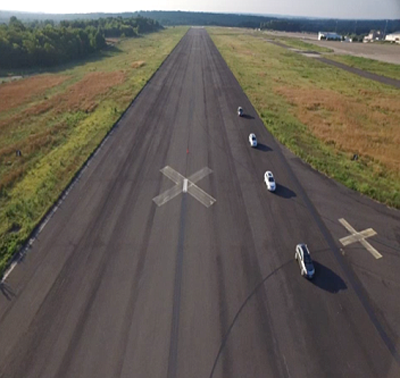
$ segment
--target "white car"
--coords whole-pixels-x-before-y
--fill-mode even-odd
[[[239,106],[237,110],[237,113],[240,118],[243,114],[243,108]]]
[[[249,142],[251,147],[257,147],[257,139],[255,134],[253,133],[252,132],[249,136]]]
[[[301,275],[310,279],[312,279],[315,273],[315,270],[313,262],[310,256],[310,253],[306,244],[298,244],[295,249],[295,260],[298,262],[300,270]]]
[[[276,188],[276,185],[274,177],[271,171],[266,171],[264,175],[264,181],[266,185],[268,190],[272,192],[274,192]]]

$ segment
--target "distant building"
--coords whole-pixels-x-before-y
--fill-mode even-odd
[[[363,40],[364,43],[370,42],[379,41],[384,39],[384,36],[382,32],[380,31],[371,30],[367,37],[366,35]]]
[[[391,34],[386,35],[385,41],[396,42],[396,43],[400,43],[400,32],[396,32]]]
[[[318,35],[318,40],[332,40],[340,41],[344,38],[342,36],[337,34],[338,33],[328,32],[319,32]]]

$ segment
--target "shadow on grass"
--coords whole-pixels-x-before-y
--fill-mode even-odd
[[[279,184],[277,184],[276,187],[275,194],[281,197],[289,199],[290,198],[296,197],[296,193],[291,190],[283,185]]]
[[[30,68],[10,69],[0,69],[0,77],[15,76],[29,76],[38,74],[51,73],[58,73],[84,65],[88,63],[91,63],[103,60],[112,56],[116,54],[124,52],[116,46],[112,45],[103,50],[86,56],[79,59],[72,60],[66,63],[54,66],[46,67],[34,67]]]
[[[347,286],[341,277],[337,275],[337,274],[327,267],[315,261],[314,260],[315,275],[311,281],[315,285],[322,289],[331,293],[337,293],[340,291],[346,290]]]

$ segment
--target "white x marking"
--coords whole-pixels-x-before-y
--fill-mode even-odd
[[[377,234],[372,228],[367,229],[360,232],[358,232],[344,219],[342,218],[338,221],[352,234],[348,236],[340,239],[339,240],[344,247],[348,245],[356,242],[360,242],[375,258],[375,259],[379,259],[383,257],[374,247],[365,240],[367,238],[373,236]]]
[[[170,167],[167,166],[160,170],[163,174],[176,184],[175,186],[156,197],[152,200],[158,205],[156,206],[161,206],[175,197],[181,193],[188,193],[196,199],[201,203],[208,208],[217,200],[205,192],[194,183],[198,182],[213,171],[207,167],[200,170],[187,178],[182,175]]]

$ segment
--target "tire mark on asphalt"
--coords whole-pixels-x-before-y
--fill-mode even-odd
[[[285,166],[287,172],[299,194],[310,213],[321,233],[327,242],[348,281],[359,299],[371,322],[394,359],[400,366],[400,355],[395,346],[395,344],[385,330],[382,324],[375,313],[369,301],[367,293],[359,280],[355,275],[340,253],[340,249],[336,244],[333,237],[324,223],[315,207],[312,203],[284,156],[280,148],[276,148],[276,152]],[[277,142],[275,141],[276,145],[278,146]]]
[[[275,376],[286,377],[287,373],[284,361],[276,356],[282,356],[274,329],[270,319],[265,292],[258,296],[256,301],[258,324],[264,335],[269,335],[272,340],[272,345],[267,342],[268,338],[262,338],[269,364],[269,365]],[[244,235],[249,235],[249,237],[242,237],[246,244],[243,244],[241,254],[243,270],[247,279],[247,288],[253,289],[256,283],[262,281],[262,276],[251,229],[250,223],[247,216],[245,219],[241,219]],[[229,140],[227,126],[224,118],[221,121],[221,134],[222,138],[228,165],[233,184],[231,189],[237,193],[235,195],[239,206],[234,210],[236,219],[240,219],[239,214],[246,214],[246,209],[241,188],[241,184],[237,172],[237,166]],[[217,76],[217,72],[220,72],[218,58],[223,60],[209,36],[207,34],[209,42],[207,52],[210,61],[214,65],[214,69],[210,70],[214,88],[222,88],[222,84],[225,80],[221,74]],[[220,349],[210,375],[212,377],[218,360],[223,350],[225,354],[230,352],[226,347],[227,336],[222,339]],[[223,326],[225,335],[232,329],[228,327],[227,318]],[[221,93],[217,98],[217,108],[222,109],[220,98],[222,95],[222,90]],[[231,362],[226,362],[231,366]],[[212,54],[211,48],[214,50]],[[239,207],[242,210],[238,211]]]
[[[172,318],[170,342],[169,350],[168,363],[167,378],[173,378],[177,377],[178,349],[179,327],[179,323],[181,299],[183,268],[184,249],[185,229],[186,207],[187,195],[183,194],[182,201],[180,219],[179,234],[175,270],[175,277],[173,297],[173,305]]]
[[[131,286],[131,294],[129,302],[127,305],[124,320],[124,325],[121,329],[125,330],[120,343],[121,347],[120,357],[115,374],[116,377],[121,377],[128,345],[130,332],[133,324],[133,318],[136,306],[135,305],[139,292],[139,283],[142,277],[145,262],[153,223],[157,207],[151,206],[150,214],[146,224],[142,245],[140,249],[139,256],[135,271],[133,275],[134,279]],[[176,106],[172,118],[173,122],[168,127],[164,127],[162,136],[158,145],[156,157],[163,163],[166,159],[170,146],[170,142],[172,138],[173,134],[170,129],[175,123],[177,117],[179,106]],[[177,65],[176,61],[179,56],[178,54],[187,46],[187,40],[183,38],[180,45],[175,49],[177,58],[171,62],[172,69],[172,74],[167,76],[171,79],[171,83],[175,81],[178,74],[183,71],[182,77],[184,79],[188,64],[183,65],[184,60],[179,60]],[[161,188],[162,178],[160,178],[157,185],[156,192],[159,193]],[[179,91],[178,98],[180,98],[183,89],[182,80]],[[163,99],[169,99],[169,95],[165,94]]]
[[[133,166],[135,169],[135,182],[142,181],[145,174],[144,162],[150,157],[155,160],[156,154],[150,155],[151,147],[154,143],[154,138],[150,138],[141,143],[134,143],[125,158],[116,178],[108,183],[102,199],[98,201],[101,205],[96,209],[95,220],[86,231],[75,246],[91,244],[90,237],[95,234],[97,230],[107,226],[107,217],[101,217],[100,214],[107,214],[113,209],[115,198],[120,196],[119,186],[131,172]],[[34,329],[43,329],[48,328],[48,320],[45,315],[50,312],[63,288],[76,282],[75,264],[78,259],[83,267],[85,261],[90,261],[94,264],[96,248],[87,248],[88,253],[85,257],[76,246],[66,261],[55,282],[44,299],[32,323]],[[104,252],[98,264],[98,268],[94,285],[90,290],[89,300],[80,316],[72,337],[73,343],[68,347],[61,364],[62,368],[57,376],[65,375],[74,356],[73,350],[79,345],[85,325],[96,298],[97,291],[108,264],[108,254]],[[18,369],[24,369],[29,370],[37,350],[36,343],[38,339],[33,333],[25,343],[32,352],[27,354],[31,357],[18,364]],[[155,106],[163,107],[168,100],[168,92],[171,88],[165,85],[156,97]],[[140,186],[135,186],[130,197],[131,203],[135,204],[139,195]],[[172,65],[175,70],[175,75],[168,75],[166,82],[173,82],[175,76],[179,71],[179,65]],[[160,119],[154,118],[151,130],[147,129],[146,132],[152,132],[160,123]],[[121,223],[125,217],[121,216],[115,228],[117,232],[124,229]],[[145,150],[144,154],[136,153],[139,148]],[[139,256],[139,270],[143,260]],[[136,132],[144,127],[133,128]],[[137,154],[140,160],[134,159]],[[99,243],[94,241],[95,245]]]
[[[175,275],[173,295],[173,302],[170,339],[167,374],[167,378],[177,378],[178,364],[179,325],[181,304],[181,296],[183,280],[183,271],[184,249],[186,218],[187,213],[186,209],[187,203],[187,194],[182,195],[178,242],[175,267]],[[193,118],[194,108],[193,97],[191,97],[189,102],[188,121],[188,126],[189,128],[193,127]],[[189,47],[188,46],[189,54],[188,61],[193,60],[192,51],[193,38]],[[190,128],[189,130],[187,146],[189,146],[190,136]],[[193,69],[192,78],[193,83],[195,72]],[[184,77],[188,74],[186,69]],[[186,168],[187,166],[187,154],[186,156]],[[185,66],[188,67],[189,63]],[[185,174],[187,175],[186,169]]]

